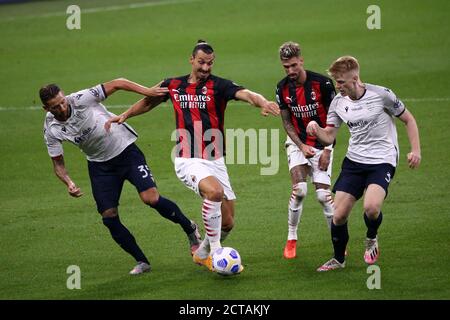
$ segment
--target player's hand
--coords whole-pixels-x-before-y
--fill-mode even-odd
[[[411,169],[417,168],[419,165],[421,161],[421,157],[420,153],[411,151],[413,152],[408,153],[407,156],[408,164]]]
[[[313,120],[309,122],[306,129],[307,134],[311,136],[317,136],[317,134],[319,126],[316,121]]]
[[[83,194],[80,188],[78,187],[77,187],[73,182],[68,185],[68,191],[71,196],[77,198],[82,196]]]
[[[164,82],[162,81],[160,82],[154,86],[153,87],[147,88],[145,95],[148,96],[152,97],[165,96],[168,92],[169,94],[169,89],[166,87],[160,87],[160,85]]]
[[[280,114],[280,109],[277,103],[273,102],[274,101],[270,101],[261,107],[261,115],[266,116],[267,116],[270,114],[277,116]]]
[[[330,165],[330,160],[331,150],[328,149],[324,149],[319,159],[319,163],[318,164],[319,170],[325,171],[327,170],[329,165]]]
[[[116,116],[114,116],[109,119],[105,122],[104,127],[107,133],[111,132],[110,131],[111,125],[113,123],[121,124],[125,122],[128,117],[123,112],[123,114]]]
[[[314,151],[313,147],[310,146],[305,144],[302,144],[300,147],[300,149],[303,153],[306,159],[307,158],[311,158],[315,155],[315,151]]]

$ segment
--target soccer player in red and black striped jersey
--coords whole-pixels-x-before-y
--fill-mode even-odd
[[[206,233],[204,240],[192,257],[195,263],[207,266],[212,271],[211,255],[217,248],[221,247],[221,243],[234,226],[234,201],[236,197],[232,190],[224,160],[225,149],[224,134],[224,116],[227,102],[232,99],[244,101],[254,106],[261,108],[261,114],[265,116],[269,114],[279,115],[279,107],[276,103],[231,81],[215,76],[211,74],[215,56],[213,47],[200,39],[193,49],[190,61],[192,68],[190,74],[181,77],[166,79],[160,85],[169,89],[169,93],[164,97],[150,97],[140,100],[128,110],[121,115],[111,119],[110,123],[115,122],[122,123],[128,118],[148,111],[170,98],[174,108],[177,133],[177,143],[175,163],[175,168],[178,178],[189,188],[193,190],[203,198],[202,215]]]
[[[333,147],[325,147],[314,137],[307,135],[306,128],[309,122],[314,120],[322,127],[326,126],[327,113],[331,102],[335,95],[335,90],[332,80],[320,74],[304,69],[304,61],[298,44],[293,42],[286,42],[279,49],[280,60],[287,76],[278,83],[276,91],[276,98],[281,110],[283,124],[288,136],[285,144],[292,183],[292,193],[289,201],[288,212],[288,236],[283,255],[287,259],[292,259],[296,257],[297,231],[303,207],[303,201],[307,193],[307,177],[310,175],[315,186],[317,199],[323,207],[323,212],[330,228],[333,211],[330,189]]]

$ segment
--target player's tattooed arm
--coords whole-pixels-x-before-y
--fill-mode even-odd
[[[68,192],[71,196],[75,197],[79,197],[83,195],[83,194],[80,188],[76,186],[76,185],[72,180],[68,174],[68,173],[65,167],[64,159],[63,155],[60,155],[56,157],[52,157],[53,167],[54,167],[54,171],[57,176],[67,187]]]
[[[314,151],[310,146],[306,145],[300,140],[294,127],[291,120],[291,115],[289,110],[287,109],[281,109],[281,114],[283,125],[285,129],[286,132],[291,139],[299,148],[304,154],[306,158],[310,158],[310,157],[314,156],[315,152]]]

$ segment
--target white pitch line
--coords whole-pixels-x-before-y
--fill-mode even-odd
[[[407,102],[445,102],[450,101],[450,97],[443,97],[439,98],[406,98],[400,100]],[[37,106],[17,107],[8,107],[0,106],[0,111],[29,111],[42,110],[42,106],[41,105]],[[104,103],[107,109],[117,109],[128,108],[133,104],[125,105],[109,105],[106,103]],[[247,103],[239,101],[233,101],[229,103],[246,105]],[[172,106],[168,102],[164,102],[158,107]]]
[[[198,0],[168,0],[166,1],[149,2],[139,3],[134,3],[126,5],[120,5],[101,7],[83,9],[81,6],[81,14],[90,13],[96,13],[101,12],[122,10],[142,8],[144,7],[159,6],[165,5],[180,4],[200,1]],[[44,18],[61,16],[65,16],[68,14],[65,12],[55,12],[39,15],[19,16],[6,18],[4,19],[0,19],[0,22],[18,20],[23,19]]]
[[[406,102],[441,102],[450,101],[450,97],[444,97],[440,98],[411,98],[399,99]]]

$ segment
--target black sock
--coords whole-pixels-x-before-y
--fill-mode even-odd
[[[342,264],[345,260],[345,252],[349,237],[347,225],[347,221],[345,224],[341,225],[335,225],[333,221],[331,224],[331,233],[334,250],[334,258],[340,262]]]
[[[364,220],[367,227],[367,232],[366,234],[367,238],[371,239],[375,239],[377,235],[377,231],[382,222],[382,213],[380,210],[379,216],[374,220],[369,219],[366,214],[365,212],[364,215]]]
[[[104,224],[109,230],[113,239],[127,252],[134,257],[137,262],[144,262],[149,264],[149,262],[142,251],[137,244],[135,239],[133,235],[129,231],[121,222],[118,216],[114,217],[102,218]]]
[[[181,211],[177,204],[168,199],[165,198],[160,195],[157,204],[150,206],[155,209],[164,217],[168,219],[177,224],[180,224],[186,234],[191,234],[195,230],[191,222]]]

